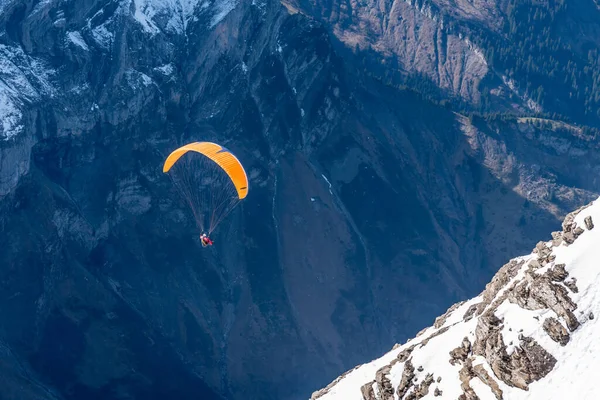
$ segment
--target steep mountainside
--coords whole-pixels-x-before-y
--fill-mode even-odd
[[[529,113],[543,113],[565,117],[581,123],[600,127],[600,57],[600,6],[596,0],[584,0],[573,2],[562,0],[489,1],[481,0],[367,0],[363,1],[329,0],[284,0],[287,4],[327,22],[330,32],[363,63],[366,71],[386,81],[406,84],[437,98],[460,98],[467,108],[488,112]]]
[[[314,393],[311,400],[376,400],[427,399],[437,398],[497,400],[508,399],[555,399],[576,398],[584,400],[597,398],[596,377],[599,366],[596,317],[600,312],[598,253],[597,245],[600,233],[593,223],[600,218],[600,199],[589,206],[583,207],[565,218],[562,231],[552,233],[552,240],[538,243],[531,254],[513,259],[502,267],[480,295],[468,301],[455,304],[444,314],[436,319],[434,325],[420,332],[417,336],[378,359],[347,372],[324,389]]]
[[[12,398],[37,399],[42,390],[58,399],[174,398],[281,399],[301,398],[351,366],[385,350],[398,339],[411,336],[452,303],[476,294],[508,254],[528,249],[569,210],[590,201],[600,193],[598,144],[592,132],[574,125],[536,118],[477,119],[427,101],[419,94],[391,86],[364,74],[362,66],[338,48],[328,32],[330,25],[274,1],[192,0],[14,0],[0,5],[0,248],[0,347],[4,355],[1,393],[14,393],[26,383],[28,391]],[[202,250],[192,216],[160,169],[164,158],[175,147],[194,140],[210,140],[225,144],[241,159],[250,174],[250,195],[215,234],[215,247]],[[473,79],[457,72],[465,82]]]

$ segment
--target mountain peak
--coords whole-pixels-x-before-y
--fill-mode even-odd
[[[210,24],[211,28],[215,26],[231,11],[237,6],[238,0],[132,0],[133,11],[133,15],[146,31],[150,33],[159,33],[162,29],[172,33],[185,33],[189,22],[194,21],[196,11],[210,11],[211,15]]]
[[[378,359],[350,370],[322,390],[313,393],[311,400],[385,400],[449,398],[456,399],[568,399],[575,387],[582,398],[593,398],[595,387],[593,376],[600,363],[593,355],[600,351],[598,343],[594,338],[596,320],[594,316],[600,313],[600,290],[596,284],[600,278],[600,268],[597,262],[597,244],[600,239],[600,230],[594,228],[594,220],[600,220],[600,201],[596,201],[568,215],[563,222],[563,230],[552,234],[552,240],[538,243],[530,254],[512,259],[502,267],[480,295],[468,301],[455,304],[431,326],[403,345],[396,345],[393,350]]]

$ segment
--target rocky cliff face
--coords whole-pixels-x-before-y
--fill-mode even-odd
[[[269,1],[11,1],[1,6],[0,130],[0,285],[0,342],[7,355],[2,393],[13,393],[26,382],[30,399],[45,391],[50,398],[225,398],[288,399],[302,397],[344,370],[381,351],[400,337],[407,337],[456,300],[472,295],[487,282],[508,252],[522,251],[558,223],[557,217],[597,196],[600,185],[589,172],[598,170],[597,139],[575,126],[527,119],[489,121],[473,119],[426,101],[414,93],[386,86],[364,74],[330,39],[327,26],[287,5]],[[177,146],[193,140],[212,140],[225,144],[244,162],[251,180],[251,194],[215,235],[216,245],[210,251],[200,248],[193,219],[160,169],[165,155]],[[471,90],[474,80],[464,75],[454,89]]]
[[[561,231],[552,232],[552,240],[538,243],[530,255],[513,259],[502,267],[480,295],[468,301],[455,304],[436,320],[433,326],[422,331],[416,337],[373,362],[356,367],[313,395],[310,399],[331,399],[358,400],[457,398],[462,399],[532,399],[537,398],[558,399],[572,397],[573,392],[583,399],[595,399],[596,387],[592,377],[598,366],[595,332],[595,317],[600,309],[597,284],[600,272],[597,266],[597,233],[594,229],[594,219],[600,217],[599,201],[588,207],[584,207],[566,216]]]
[[[450,98],[467,108],[489,112],[558,114],[565,118],[599,127],[600,122],[598,109],[600,97],[595,95],[600,77],[598,66],[600,8],[594,0],[584,0],[575,4],[564,1],[544,2],[533,0],[518,1],[440,0],[368,0],[362,1],[324,0],[285,0],[284,4],[324,21],[343,52],[363,66],[365,72],[387,82],[410,86],[437,99]]]
[[[470,21],[486,25],[486,28],[497,30],[501,22],[501,11],[497,2],[477,2],[413,1],[399,0],[395,1],[373,0],[363,2],[351,1],[329,1],[293,0],[291,4],[329,23],[333,34],[346,47],[358,56],[366,52],[374,52],[384,65],[368,65],[371,72],[380,75],[397,75],[406,79],[417,76],[428,79],[447,95],[460,97],[471,103],[480,103],[480,85],[483,79],[490,75],[494,76],[481,50],[459,31],[449,26],[449,21]],[[500,80],[501,87],[508,89]]]

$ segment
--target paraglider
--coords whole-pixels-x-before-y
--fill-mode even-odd
[[[213,245],[213,241],[204,233],[200,236],[201,243],[203,247],[209,246]]]
[[[191,209],[198,227],[201,231],[200,240],[203,247],[210,246],[214,244],[209,235],[217,226],[248,194],[248,178],[243,166],[237,158],[227,149],[218,144],[210,142],[194,142],[181,147],[173,151],[166,159],[163,166],[163,172],[168,173],[176,187]]]

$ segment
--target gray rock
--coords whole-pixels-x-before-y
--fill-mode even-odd
[[[586,218],[585,216],[584,222],[588,230],[592,230],[594,227],[593,221],[591,216],[587,216]]]
[[[376,377],[375,381],[377,385],[378,390],[379,398],[378,400],[394,400],[394,389],[388,376],[392,366],[385,366],[376,372]]]
[[[578,293],[578,288],[576,282],[576,278],[572,276],[571,280],[567,281],[566,280],[562,283],[570,290],[574,293]]]
[[[477,365],[473,367],[473,372],[483,383],[487,385],[495,396],[497,400],[503,400],[503,393],[498,384],[496,380],[488,374],[487,370],[481,365]]]
[[[560,264],[556,264],[546,272],[546,275],[553,281],[558,282],[563,281],[567,278],[569,274],[568,273],[565,269],[566,265],[561,263]]]
[[[570,335],[564,326],[555,318],[551,317],[546,318],[543,324],[543,327],[547,334],[556,342],[561,344],[561,346],[566,346],[570,339]]]
[[[464,337],[462,342],[460,346],[454,349],[450,353],[450,361],[449,361],[451,365],[455,365],[457,363],[464,363],[467,359],[471,352],[471,344],[468,338]]]
[[[410,359],[404,363],[404,368],[402,373],[402,377],[398,387],[396,391],[398,398],[402,398],[406,395],[413,384],[413,380],[415,376],[414,369],[414,365],[413,367],[412,363]]]

